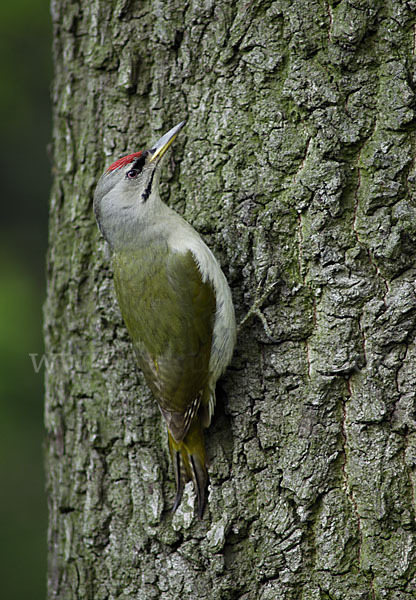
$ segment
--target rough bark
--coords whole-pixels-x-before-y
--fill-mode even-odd
[[[416,238],[414,50],[415,1],[398,0],[206,1],[53,0],[55,69],[53,133],[55,178],[51,202],[48,300],[44,311],[48,358],[46,414],[49,510],[49,598],[69,599],[303,599],[411,599],[416,593],[415,470],[416,466],[415,363],[416,306],[414,252]],[[275,283],[262,307],[274,339],[270,339],[256,316],[241,330],[234,360],[221,383],[216,415],[206,436],[211,483],[208,508],[202,523],[193,518],[193,491],[173,519],[170,510],[175,491],[165,432],[157,406],[135,365],[131,345],[116,304],[109,265],[92,214],[92,193],[102,169],[121,154],[141,149],[183,118],[189,119],[163,177],[162,196],[199,230],[220,260],[228,277],[240,320],[259,294]]]

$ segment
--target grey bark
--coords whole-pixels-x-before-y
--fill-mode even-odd
[[[415,1],[394,0],[206,1],[53,0],[55,70],[53,136],[55,181],[52,193],[45,330],[48,360],[46,410],[48,492],[50,505],[48,599],[303,599],[408,599],[416,597],[415,469],[416,465],[416,307],[414,250],[416,238],[415,172]],[[115,300],[110,269],[92,214],[92,192],[102,169],[121,154],[145,148],[162,133],[186,117],[189,123],[177,141],[163,180],[162,196],[200,232],[221,261],[231,286],[239,320],[266,289],[262,309],[275,341],[266,335],[260,318],[254,317],[242,328],[233,362],[221,382],[216,415],[206,437],[211,483],[208,508],[202,523],[192,517],[193,493],[189,488],[184,504],[174,517],[169,514],[175,491],[165,432],[156,404],[136,367],[130,343]]]

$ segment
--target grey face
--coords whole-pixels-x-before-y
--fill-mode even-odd
[[[156,223],[162,206],[158,193],[158,189],[160,166],[167,150],[185,124],[184,120],[165,134],[148,150],[129,155],[121,158],[111,165],[99,180],[94,196],[94,211],[98,225],[103,235],[114,250],[137,243],[138,237],[150,224]]]
[[[137,230],[141,222],[145,221],[149,213],[152,192],[158,184],[158,167],[160,161],[150,162],[153,152],[152,150],[147,150],[137,157],[127,162],[130,157],[124,157],[115,162],[102,176],[99,181],[94,196],[94,211],[98,225],[103,235],[113,248],[117,246],[119,241],[126,238],[133,228]]]
[[[150,150],[147,150],[139,157],[134,160],[131,164],[126,166],[124,170],[124,179],[126,180],[126,184],[125,188],[128,193],[131,190],[135,190],[136,194],[139,190],[139,201],[146,202],[150,195],[157,163],[148,164],[154,151]]]
[[[106,170],[99,181],[94,196],[94,210],[98,206],[103,199],[107,195],[113,190],[117,190],[117,196],[119,197],[120,207],[131,204],[131,196],[135,196],[135,202],[141,201],[146,201],[150,194],[156,164],[148,164],[153,151],[147,150],[138,157],[128,162],[129,156],[121,158]],[[145,198],[139,198],[140,192]]]

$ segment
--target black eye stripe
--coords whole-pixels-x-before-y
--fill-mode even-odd
[[[126,175],[127,179],[135,179],[142,171],[146,160],[146,156],[144,153],[143,155],[134,160],[131,164],[131,166]]]
[[[146,158],[144,154],[143,155],[135,160],[132,165],[132,169],[137,170],[139,173],[142,170],[145,163],[145,160]]]

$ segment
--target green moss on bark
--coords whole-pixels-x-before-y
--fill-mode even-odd
[[[149,0],[145,3],[54,0],[54,187],[52,191],[45,332],[47,352],[57,358],[47,374],[46,422],[50,527],[49,597],[62,599],[153,598],[352,600],[415,597],[415,506],[416,422],[414,417],[416,297],[414,285],[415,208],[414,129],[414,9],[413,3],[394,0],[236,2],[210,3]],[[231,285],[238,315],[242,317],[254,300],[256,289],[276,282],[262,308],[276,342],[267,337],[259,320],[253,319],[242,329],[233,363],[221,383],[216,415],[206,437],[211,482],[208,509],[202,523],[192,518],[193,491],[173,519],[169,511],[175,492],[164,429],[156,405],[135,365],[132,349],[115,301],[110,269],[92,214],[92,192],[102,170],[114,157],[143,148],[184,117],[188,120],[163,177],[162,192],[167,202],[178,210],[203,234],[223,265]]]

